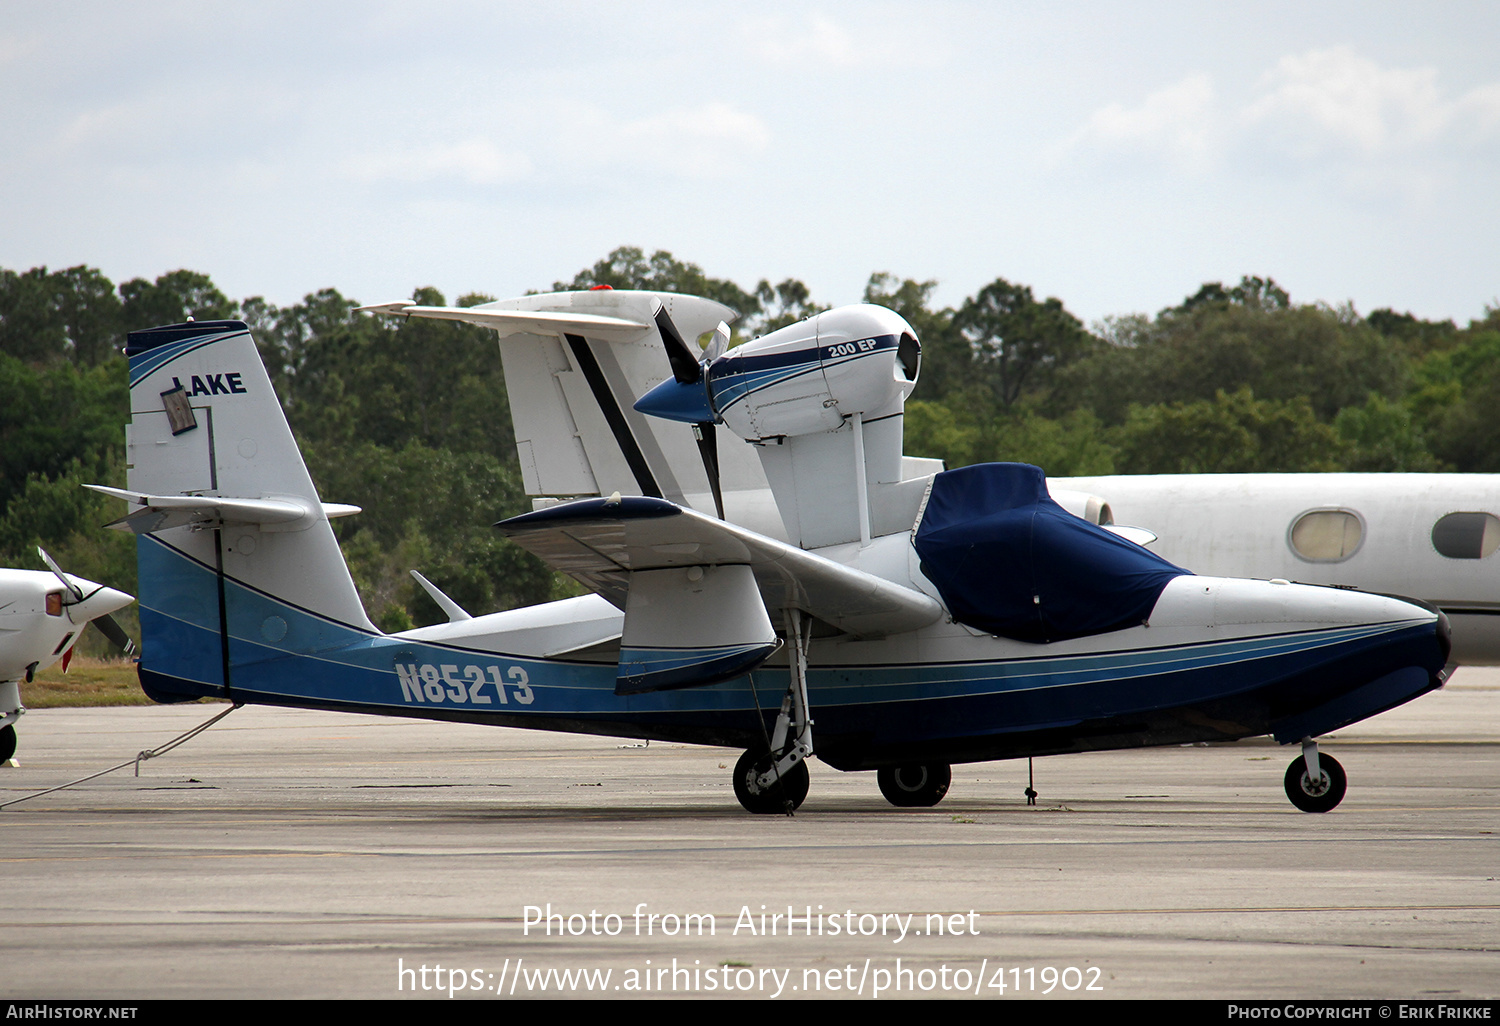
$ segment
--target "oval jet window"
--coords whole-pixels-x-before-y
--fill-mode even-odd
[[[1294,522],[1289,533],[1289,542],[1294,552],[1305,560],[1323,562],[1345,560],[1354,554],[1362,542],[1363,526],[1357,514],[1347,510],[1318,510],[1305,513]]]
[[[1437,551],[1445,557],[1457,559],[1480,559],[1490,555],[1500,548],[1500,520],[1491,514],[1480,512],[1455,512],[1442,517],[1434,526],[1432,533],[1432,542]]]

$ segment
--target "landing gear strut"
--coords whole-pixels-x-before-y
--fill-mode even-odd
[[[807,648],[811,632],[811,620],[798,609],[788,608],[786,612],[786,633],[789,645],[790,680],[770,741],[770,750],[752,749],[745,752],[736,763],[733,782],[737,799],[747,811],[758,814],[792,813],[801,805],[808,792],[810,782],[805,760],[813,754],[810,713],[806,685]]]
[[[951,767],[944,763],[926,764],[911,764],[877,770],[877,782],[884,797],[893,805],[900,807],[933,807],[946,795],[951,783]]]
[[[1303,755],[1289,764],[1284,780],[1285,791],[1292,804],[1304,812],[1319,813],[1330,811],[1341,802],[1347,792],[1347,778],[1342,766],[1329,755],[1319,755],[1316,742],[1309,738],[1303,740]]]

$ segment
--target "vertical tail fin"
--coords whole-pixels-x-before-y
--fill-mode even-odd
[[[256,650],[268,646],[280,653],[347,644],[352,635],[379,634],[367,617],[327,519],[358,509],[321,503],[246,324],[238,321],[204,321],[154,328],[129,334],[131,424],[127,428],[128,489],[100,489],[128,500],[131,511],[109,526],[137,533],[144,679],[149,691],[187,695],[223,692],[233,663],[265,657]]]

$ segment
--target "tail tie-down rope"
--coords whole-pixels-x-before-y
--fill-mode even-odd
[[[163,755],[198,735],[241,706],[237,703],[211,717],[211,718],[168,742],[154,749],[143,750],[129,760],[79,779],[4,802],[0,802],[0,810],[18,803],[68,788],[89,781],[132,765],[135,767],[135,776],[139,776],[141,762]]]

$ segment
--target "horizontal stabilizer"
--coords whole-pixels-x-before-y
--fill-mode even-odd
[[[654,497],[628,497],[578,500],[515,517],[496,525],[509,537],[553,567],[574,577],[618,606],[626,609],[632,572],[670,568],[749,566],[766,609],[778,620],[783,609],[798,608],[852,636],[877,637],[919,629],[940,619],[943,607],[929,596],[738,526]]]
[[[653,328],[649,324],[622,318],[595,314],[486,309],[482,308],[421,306],[407,300],[358,308],[365,312],[466,322],[497,330],[502,337],[515,334],[529,334],[547,336],[561,336],[572,333],[611,342],[634,342],[644,337]]]
[[[359,507],[340,504],[318,504],[318,510],[305,501],[288,499],[254,499],[193,495],[156,496],[99,485],[84,485],[92,490],[127,501],[133,507],[127,515],[109,523],[106,527],[138,534],[148,534],[193,524],[240,523],[257,524],[270,531],[280,524],[283,530],[298,530],[310,525],[314,520],[344,516],[359,512]]]

